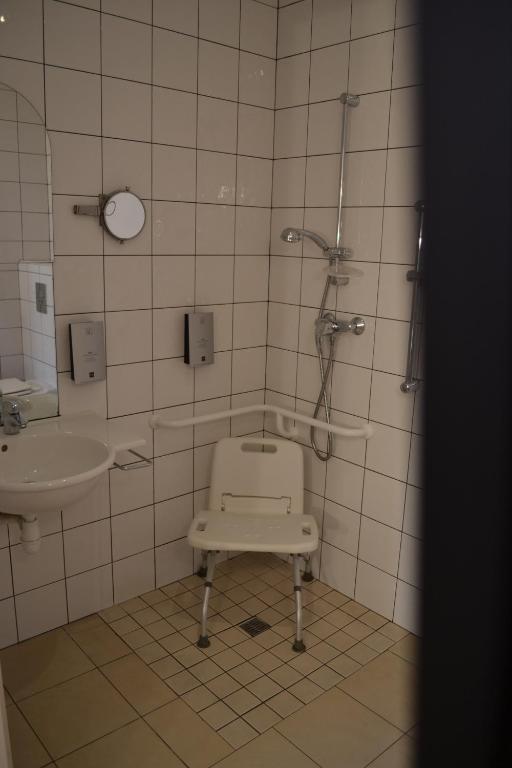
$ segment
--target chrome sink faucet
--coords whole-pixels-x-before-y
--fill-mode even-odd
[[[19,433],[21,429],[26,428],[26,420],[22,415],[19,402],[14,397],[4,396],[0,393],[0,424],[3,428],[4,435],[14,435]]]

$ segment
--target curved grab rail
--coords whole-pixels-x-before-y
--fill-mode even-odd
[[[329,424],[297,412],[291,411],[277,406],[265,404],[257,404],[176,420],[171,420],[165,417],[156,415],[151,416],[149,420],[150,425],[153,429],[160,428],[177,429],[212,422],[227,418],[254,413],[273,413],[276,417],[276,424],[277,430],[283,437],[294,438],[299,434],[297,427],[286,425],[285,420],[295,421],[346,438],[360,438],[369,439],[373,434],[373,427],[368,422],[360,427],[346,427]]]

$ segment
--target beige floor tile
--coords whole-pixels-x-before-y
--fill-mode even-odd
[[[155,610],[151,607],[146,606],[143,610],[138,611],[132,614],[132,618],[136,620],[140,626],[145,626],[159,620],[160,616]]]
[[[217,768],[315,768],[315,764],[279,734],[271,731],[255,739],[218,764]]]
[[[181,611],[173,614],[167,617],[168,622],[177,630],[179,630],[196,624],[196,620],[190,614],[185,611]]]
[[[150,728],[144,721],[138,720],[90,744],[58,761],[59,768],[142,768],[184,768],[183,764]]]
[[[318,598],[318,599],[311,601],[307,607],[310,612],[314,614],[318,617],[323,617],[331,612],[332,612],[332,606],[326,601],[322,598]]]
[[[267,674],[276,669],[283,664],[283,660],[277,657],[270,651],[267,651],[255,657],[251,660],[252,664],[263,673]]]
[[[209,636],[210,646],[206,648],[201,649],[205,656],[210,657],[214,656],[218,653],[227,649],[227,646],[216,636]],[[197,640],[197,628],[194,628],[193,634],[190,638],[191,642],[196,646]],[[182,634],[187,636],[188,630],[183,630]]]
[[[237,645],[235,651],[245,659],[249,660],[262,653],[264,649],[252,639],[249,639]]]
[[[380,628],[380,632],[391,639],[396,642],[408,635],[408,631],[397,625],[389,621]]]
[[[417,722],[416,709],[416,670],[414,666],[392,653],[388,652],[379,656],[339,685],[341,689],[378,714],[404,731],[408,730]]]
[[[219,633],[218,638],[224,642],[227,646],[232,647],[246,640],[247,636],[244,632],[236,627],[234,627]]]
[[[190,671],[200,682],[205,683],[222,674],[223,668],[216,664],[213,659],[205,659],[205,660],[193,666]],[[218,656],[214,656],[215,660],[217,660]]]
[[[350,600],[343,605],[343,611],[351,615],[355,618],[359,618],[361,615],[365,614],[368,610],[366,607],[352,600]]]
[[[401,735],[398,730],[350,697],[337,689],[333,689],[318,698],[276,726],[277,730],[320,765],[324,768],[362,768],[394,742]]]
[[[148,665],[164,658],[168,655],[167,651],[157,642],[154,642],[137,649],[136,650],[137,655]]]
[[[309,654],[320,661],[325,664],[326,663],[333,660],[338,654],[339,656],[339,651],[324,641],[316,642],[313,646],[308,645],[308,650]]]
[[[416,637],[415,635],[409,634],[391,647],[392,652],[396,654],[410,662],[417,664],[419,662],[420,652],[420,638]]]
[[[60,629],[4,649],[0,654],[4,684],[15,701],[26,697],[81,674],[94,668],[93,664],[70,637],[64,631]]]
[[[74,640],[91,659],[98,666],[107,663],[130,653],[130,649],[123,640],[114,633],[110,627],[103,623],[101,626],[95,627],[78,632],[74,636]]]
[[[271,629],[263,632],[255,637],[254,640],[256,643],[264,649],[270,649],[281,642],[282,642],[282,637]]]
[[[241,689],[241,684],[227,673],[223,673],[223,674],[206,683],[208,689],[220,698],[224,698],[237,690]]]
[[[164,619],[160,619],[153,623],[146,626],[146,630],[155,640],[159,640],[170,635],[176,631],[168,624],[168,622]]]
[[[141,660],[134,655],[130,655],[102,667],[102,671],[116,688],[136,710],[142,716],[174,699],[174,695],[169,687]]]
[[[315,671],[307,677],[316,684],[325,690],[328,690],[338,684],[343,678],[342,676],[327,666],[323,666]]]
[[[154,609],[158,614],[161,618],[167,618],[177,613],[180,613],[182,609],[174,600],[169,598],[162,602],[155,605]]]
[[[125,616],[126,616],[126,611],[118,605],[114,605],[99,612],[99,616],[108,623],[111,623]]]
[[[251,709],[257,707],[260,703],[259,699],[249,691],[245,689],[241,689],[226,697],[224,700],[238,715],[243,715]]]
[[[220,614],[223,619],[231,624],[238,624],[251,617],[249,613],[238,606],[234,606],[224,611]]]
[[[143,600],[137,597],[124,602],[120,604],[121,606],[127,613],[132,614],[136,612],[145,608],[146,606]]]
[[[344,632],[343,630],[339,630],[332,635],[326,638],[326,642],[333,646],[339,651],[343,653],[357,643],[357,640]]]
[[[182,699],[196,712],[200,712],[202,710],[218,701],[217,696],[205,686],[200,686],[182,695]]]
[[[388,623],[388,620],[384,617],[372,611],[368,611],[368,612],[362,615],[360,619],[361,621],[376,630]]]
[[[276,656],[283,662],[289,662],[297,658],[297,654],[292,648],[292,643],[291,639],[287,639],[272,648],[272,653]]]
[[[174,657],[183,667],[188,668],[205,660],[205,656],[197,646],[190,645],[172,654]]]
[[[226,726],[219,730],[219,734],[235,749],[238,749],[243,746],[254,738],[258,736],[258,732],[241,718],[238,718]]]
[[[385,651],[393,645],[393,641],[383,635],[379,631],[374,632],[363,640],[364,644],[377,651],[380,653]]]
[[[165,593],[170,598],[187,590],[186,589],[180,582],[175,582],[168,585],[161,587],[161,591]]]
[[[185,588],[190,590],[204,585],[204,581],[202,578],[195,574],[180,580],[180,582]]]
[[[285,664],[269,672],[268,676],[282,687],[284,688],[288,688],[302,679],[302,675],[295,669],[287,664]]]
[[[345,678],[356,672],[361,668],[360,664],[345,654],[341,654],[326,665],[337,672]]]
[[[305,704],[306,704],[313,700],[323,693],[325,690],[308,678],[304,678],[290,687],[289,690],[293,695]]]
[[[182,671],[183,667],[171,656],[168,656],[151,664],[151,668],[160,678],[165,679]]]
[[[160,590],[158,589],[141,595],[141,599],[143,599],[148,605],[152,606],[165,600],[167,596]]]
[[[288,691],[282,691],[281,693],[270,699],[265,703],[284,719],[302,707],[302,703],[297,699]]]
[[[200,681],[196,678],[187,670],[182,670],[182,671],[166,679],[165,682],[174,692],[180,696],[200,686]]]
[[[217,702],[202,710],[200,716],[213,728],[217,731],[237,718],[236,713],[221,701],[217,701]]]
[[[99,671],[94,670],[22,701],[20,706],[25,716],[53,758],[60,757],[136,719],[136,713]]]
[[[247,689],[262,701],[265,701],[273,696],[275,696],[282,691],[282,687],[273,680],[266,676],[264,676],[247,685]]]
[[[404,736],[400,739],[368,766],[368,768],[412,768],[415,764],[415,746],[414,741],[407,736]]]
[[[278,713],[271,709],[265,704],[261,704],[261,705],[252,710],[251,710],[244,715],[244,720],[260,733],[263,733],[281,721],[281,718]]]
[[[319,581],[316,580],[312,582],[305,582],[304,588],[316,596],[321,597],[331,592],[331,588]]]
[[[324,619],[321,619],[308,626],[308,631],[316,636],[323,640],[336,633],[336,627],[332,624]]]
[[[346,596],[341,593],[336,591],[337,590],[332,590],[332,591],[324,595],[324,599],[332,605],[336,607],[340,607],[351,600]]]
[[[243,685],[246,685],[259,677],[261,677],[263,673],[250,662],[244,662],[244,663],[230,670],[230,675],[236,680]],[[261,656],[256,658],[260,660]]]
[[[87,629],[104,626],[104,623],[100,616],[96,614],[91,614],[66,625],[62,628],[73,637],[77,633]]]
[[[7,708],[8,725],[14,766],[17,768],[40,768],[47,765],[50,761],[50,757],[33,731],[17,707],[11,706]]]
[[[142,647],[152,642],[153,640],[152,636],[143,628],[140,628],[135,631],[131,632],[124,636],[124,641],[134,650]]]
[[[372,629],[367,625],[361,621],[357,620],[352,622],[344,627],[344,631],[351,636],[358,640],[361,640],[367,637],[372,633]]]
[[[228,671],[233,668],[243,663],[244,659],[237,651],[231,648],[227,649],[214,656],[215,663],[225,671]]]
[[[139,629],[139,625],[131,616],[127,615],[123,617],[110,623],[110,626],[113,631],[120,636],[122,636]]]
[[[307,653],[296,654],[296,657],[289,662],[289,666],[295,669],[300,673],[306,676],[310,674],[321,666],[323,663],[313,656],[306,652]]]
[[[198,604],[202,599],[192,592],[188,591],[174,597],[176,603],[184,609],[191,607]]]
[[[190,768],[207,768],[228,755],[233,750],[220,736],[183,702],[177,700],[154,712],[146,717],[147,722],[184,763]]]
[[[324,617],[326,621],[334,626],[338,629],[342,629],[347,626],[354,622],[354,618],[350,614],[346,613],[342,610],[336,609]]]
[[[178,651],[187,647],[190,643],[181,633],[173,631],[175,630],[170,627],[172,634],[168,636],[161,638],[159,642],[169,653],[174,653]]]
[[[351,648],[347,649],[346,654],[348,656],[357,662],[362,665],[366,664],[377,656],[378,652],[362,642],[359,642]]]

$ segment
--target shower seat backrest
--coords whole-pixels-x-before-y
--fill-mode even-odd
[[[209,501],[209,509],[213,511],[235,511],[241,513],[294,513],[303,514],[304,479],[302,448],[297,444],[287,440],[260,438],[245,438],[223,438],[215,445],[212,467]]]

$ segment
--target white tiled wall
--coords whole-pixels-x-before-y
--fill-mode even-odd
[[[361,95],[360,106],[351,110],[346,170],[343,244],[353,249],[354,266],[364,273],[346,287],[332,288],[327,307],[347,319],[359,313],[367,322],[363,337],[345,336],[338,339],[332,378],[333,421],[351,425],[370,418],[376,433],[370,442],[336,439],[333,458],[326,464],[318,460],[309,446],[309,431],[304,431],[307,503],[322,525],[322,547],[315,566],[321,578],[364,604],[412,630],[418,630],[419,560],[421,475],[412,466],[421,442],[420,396],[402,394],[399,385],[404,377],[412,285],[405,278],[416,253],[417,216],[412,207],[421,194],[419,166],[421,84],[417,66],[418,13],[413,0],[281,0],[278,18],[273,196],[268,326],[267,400],[311,414],[320,384],[314,344],[314,324],[325,283],[326,265],[319,250],[310,242],[289,246],[278,237],[286,225],[313,229],[333,244],[335,235],[341,116],[340,94],[347,90]]]
[[[87,408],[134,425],[147,439],[154,466],[126,474],[114,469],[89,499],[45,519],[43,551],[30,561],[18,546],[15,531],[0,527],[0,645],[6,645],[189,574],[194,564],[184,536],[194,511],[205,503],[212,444],[223,435],[261,432],[259,416],[175,433],[151,433],[146,418],[155,409],[177,417],[263,401],[264,396],[308,413],[319,387],[311,333],[323,286],[324,264],[312,247],[287,246],[278,239],[282,226],[306,226],[334,239],[340,92],[348,87],[363,94],[349,142],[345,234],[365,278],[331,296],[330,305],[346,318],[357,312],[367,317],[366,334],[339,340],[332,396],[336,420],[351,424],[370,417],[377,427],[370,444],[339,440],[329,466],[314,460],[305,431],[306,503],[322,523],[321,578],[409,628],[416,628],[417,542],[420,534],[418,460],[421,448],[416,405],[396,392],[404,369],[409,294],[403,271],[414,259],[415,218],[411,207],[419,193],[414,171],[419,141],[415,111],[419,90],[413,58],[416,19],[412,0],[304,0],[282,3],[277,42],[277,0],[101,0],[74,1],[21,0],[6,29],[0,29],[0,80],[21,91],[45,117],[52,145],[57,361],[61,412]],[[96,194],[128,185],[144,199],[149,221],[139,237],[121,246],[104,234],[92,218],[72,216],[73,203],[96,203]],[[66,330],[72,318],[105,320],[108,380],[80,387],[71,382]],[[194,305],[215,311],[216,366],[193,371],[182,365],[181,327],[183,313]]]
[[[112,471],[90,498],[43,520],[43,545],[38,555],[26,555],[18,543],[16,531],[0,525],[0,647],[192,573],[193,555],[184,538],[195,507],[204,505],[212,443],[223,435],[259,432],[263,425],[259,417],[198,430],[154,435],[148,426],[148,415],[156,409],[178,416],[263,401],[265,382],[269,246],[272,179],[277,2],[249,0],[138,0],[123,2],[100,1],[20,0],[0,32],[0,81],[22,92],[44,116],[52,148],[55,264],[54,269],[58,383],[61,413],[90,408],[101,414],[133,424],[148,441],[147,455],[156,457],[152,467],[131,472]],[[73,216],[73,203],[96,203],[96,195],[129,185],[145,202],[148,224],[138,238],[121,245],[103,233],[94,218]],[[92,318],[106,322],[107,381],[78,386],[71,382],[67,338],[69,321]],[[195,307],[215,312],[215,365],[194,371],[183,364],[183,314]]]

